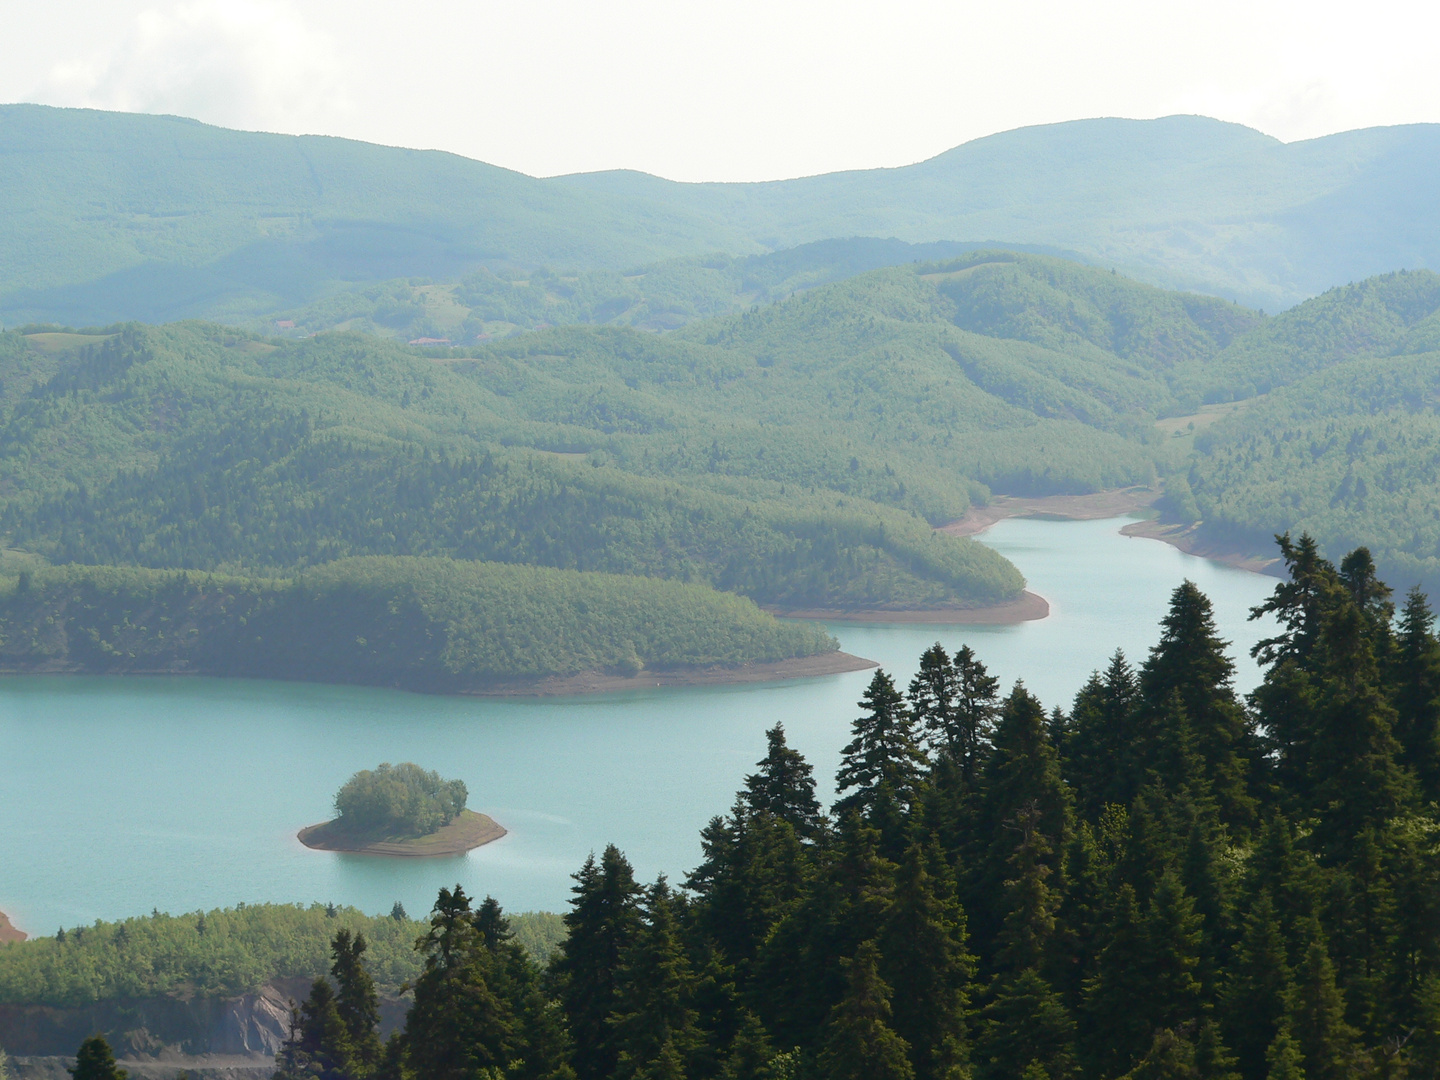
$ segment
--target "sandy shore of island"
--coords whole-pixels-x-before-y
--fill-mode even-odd
[[[771,607],[764,609],[779,617],[831,621],[897,624],[963,625],[1009,625],[1046,618],[1049,614],[1049,604],[1041,595],[1026,591],[1018,599],[995,605],[976,607],[946,607],[911,609],[782,609]]]
[[[12,924],[9,918],[4,912],[0,912],[0,944],[27,940],[28,935],[21,931]]]
[[[460,855],[505,836],[508,832],[489,816],[465,809],[453,821],[427,836],[400,840],[391,839],[377,840],[358,838],[337,827],[338,821],[329,821],[302,829],[296,836],[302,844],[315,850],[393,857],[435,857]]]
[[[506,680],[460,692],[476,696],[555,696],[611,692],[660,687],[722,685],[777,681],[845,673],[878,667],[875,661],[837,651],[773,662],[755,663],[734,667],[716,667],[665,670],[643,670],[632,676],[590,671],[567,676]]]

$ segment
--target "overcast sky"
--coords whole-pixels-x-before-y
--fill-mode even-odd
[[[1190,111],[1248,124],[1288,142],[1368,125],[1440,121],[1440,84],[1432,51],[1440,35],[1440,4],[1258,0],[1078,2],[1074,0],[866,0],[405,0],[0,0],[0,100],[180,114],[236,128],[341,135],[389,144],[444,149],[537,175],[625,167],[683,180],[754,180],[914,162],[976,137],[1024,125],[1106,115],[1144,118]]]

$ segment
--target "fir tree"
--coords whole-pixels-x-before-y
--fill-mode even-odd
[[[1229,643],[1218,637],[1210,601],[1191,581],[1186,581],[1173,592],[1168,612],[1162,621],[1162,635],[1140,672],[1140,693],[1154,724],[1164,725],[1166,718],[1179,715],[1172,702],[1178,701],[1195,750],[1203,763],[1204,775],[1224,821],[1234,828],[1247,828],[1254,818],[1255,803],[1249,792],[1250,740],[1246,717],[1233,691],[1233,664],[1225,653]],[[1151,739],[1165,740],[1164,733],[1156,733]]]
[[[768,747],[766,757],[757,763],[758,771],[746,778],[742,798],[750,811],[757,814],[767,814],[789,823],[801,838],[813,838],[821,826],[821,809],[815,795],[815,784],[812,767],[800,753],[787,746],[783,724],[777,724],[766,732]]]
[[[1271,895],[1268,890],[1261,892],[1244,917],[1242,936],[1226,974],[1222,995],[1222,1004],[1226,1033],[1245,1066],[1245,1080],[1263,1080],[1266,1049],[1272,1044],[1283,1025],[1291,981],[1285,940]]]
[[[550,969],[574,1039],[576,1070],[581,1080],[606,1080],[613,1072],[619,1055],[609,1020],[618,1003],[618,975],[622,962],[642,929],[637,900],[639,892],[629,863],[614,845],[607,846],[598,865],[592,854],[575,877],[571,910],[563,916],[568,933]]]
[[[1010,1080],[1015,1077],[1037,1076],[1053,1080],[1064,1080],[1075,1075],[1074,1046],[1074,1024],[1062,1000],[1045,978],[1035,969],[1027,969],[1014,976],[996,979],[981,1015],[977,1043],[977,1073],[981,1080]]]
[[[852,725],[853,738],[844,750],[836,781],[837,792],[846,793],[835,805],[836,813],[858,812],[882,829],[894,823],[896,816],[912,803],[926,759],[915,740],[912,715],[889,675],[878,669],[860,702],[863,713]],[[886,840],[893,841],[899,838],[888,834]]]
[[[337,989],[335,1004],[338,1016],[345,1030],[348,1053],[342,1068],[349,1077],[365,1077],[379,1066],[383,1051],[378,1032],[380,1019],[378,995],[373,980],[362,961],[367,945],[363,934],[351,935],[348,929],[341,928],[332,942],[333,963],[331,970]]]
[[[111,1048],[103,1037],[96,1035],[83,1041],[77,1052],[75,1066],[68,1070],[74,1080],[127,1080],[128,1071],[118,1068]]]
[[[835,1006],[828,1024],[818,1062],[821,1075],[828,1080],[913,1080],[915,1072],[909,1059],[909,1045],[891,1028],[891,989],[879,975],[879,951],[874,942],[861,943],[854,957],[842,962],[848,978],[848,988],[842,1001]]]
[[[681,940],[674,899],[663,876],[646,893],[643,925],[624,954],[617,980],[615,1008],[610,1018],[618,1064],[612,1075],[619,1080],[658,1074],[674,1065],[684,1077],[702,1041],[693,1000],[696,981]]]
[[[966,948],[966,918],[954,895],[953,881],[933,844],[928,850],[913,843],[897,871],[894,893],[880,941],[883,954],[882,973],[894,991],[892,1027],[908,1043],[917,1080],[947,1080],[965,1072],[969,1056],[966,1022],[975,963]]]
[[[1358,1059],[1356,1033],[1346,1021],[1344,996],[1338,985],[1323,933],[1317,922],[1311,920],[1304,932],[1308,940],[1302,958],[1297,965],[1287,1007],[1288,1027],[1299,1047],[1305,1074],[1310,1080],[1343,1080],[1354,1075],[1362,1064]]]
[[[1265,1080],[1306,1080],[1303,1057],[1299,1047],[1287,1026],[1282,1025],[1265,1053]]]
[[[1400,619],[1393,665],[1394,703],[1396,711],[1395,734],[1402,747],[1404,763],[1417,775],[1422,799],[1426,802],[1440,801],[1440,646],[1432,632],[1434,616],[1427,598],[1417,586],[1408,593]]]
[[[1071,715],[1070,736],[1065,750],[1067,775],[1076,789],[1078,806],[1085,817],[1093,819],[1108,805],[1129,806],[1143,781],[1143,764],[1139,756],[1140,734],[1136,723],[1140,691],[1133,670],[1118,649],[1103,675],[1095,673],[1077,695]]]
[[[424,969],[414,984],[414,999],[406,1020],[405,1041],[408,1068],[430,1080],[470,1080],[486,1069],[503,1071],[518,1059],[523,1039],[512,1004],[494,986],[494,961],[473,918],[469,899],[458,884],[453,891],[441,889],[430,922],[430,929],[418,945],[424,957]]]

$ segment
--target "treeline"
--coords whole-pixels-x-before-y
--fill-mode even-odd
[[[351,907],[320,904],[306,906],[268,903],[174,915],[161,913],[59,930],[58,934],[0,946],[0,1004],[71,1007],[120,998],[143,998],[177,994],[223,997],[253,992],[278,978],[319,978],[329,967],[328,944],[340,928],[364,936],[369,944],[366,962],[375,981],[392,992],[417,976],[421,966],[412,944],[426,926],[410,918],[398,902],[389,916],[370,917]],[[526,913],[511,917],[517,940],[540,962],[546,962],[564,932],[558,914]]]
[[[1070,711],[1047,711],[1019,682],[1005,695],[971,650],[929,649],[904,693],[881,671],[868,686],[838,771],[839,800],[823,814],[809,765],[772,729],[767,753],[728,813],[703,831],[704,860],[676,891],[663,879],[642,887],[614,846],[578,871],[564,944],[543,976],[510,944],[499,907],[443,890],[420,948],[423,965],[405,1028],[382,1048],[368,1007],[359,946],[336,940],[335,985],[320,982],[300,1012],[278,1076],[377,1077],[505,1075],[603,1080],[638,1077],[813,1077],[825,1080],[1117,1080],[1322,1080],[1440,1076],[1440,651],[1424,595],[1411,593],[1399,617],[1363,548],[1332,566],[1307,538],[1281,543],[1291,575],[1257,611],[1275,616],[1280,632],[1256,647],[1265,679],[1247,701],[1238,697],[1208,599],[1188,582],[1175,590],[1158,642],[1137,669],[1119,654],[1080,690]]]
[[[597,670],[633,674],[643,669],[745,664],[834,650],[835,641],[811,625],[782,623],[742,598],[700,586],[656,579],[440,559],[371,557],[331,562],[291,579],[257,579],[199,573],[74,565],[26,571],[0,584],[0,666],[12,671],[187,672],[391,685],[430,690],[483,689],[496,680]]]

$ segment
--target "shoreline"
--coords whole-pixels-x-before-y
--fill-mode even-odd
[[[1263,556],[1206,540],[1197,534],[1202,523],[1190,524],[1164,523],[1154,519],[1137,521],[1122,528],[1121,534],[1128,537],[1152,539],[1166,543],[1183,552],[1236,568],[1275,577],[1284,577],[1284,567],[1280,556]]]
[[[1062,495],[1031,497],[996,496],[987,506],[972,508],[963,518],[940,527],[937,531],[957,536],[976,536],[1000,521],[1013,517],[1046,518],[1066,520],[1094,520],[1117,517],[1148,510],[1163,492],[1157,488],[1137,486],[1084,495]],[[1192,524],[1164,523],[1152,517],[1138,520],[1122,527],[1121,536],[1158,540],[1188,554],[1236,568],[1269,576],[1284,576],[1280,557],[1261,554],[1209,540],[1198,534],[1203,523]]]
[[[998,604],[978,607],[953,607],[922,609],[782,609],[766,607],[767,611],[778,617],[822,621],[885,624],[974,625],[1011,625],[1047,618],[1050,612],[1050,605],[1044,597],[1027,590],[1018,599]]]
[[[874,661],[837,651],[776,661],[758,662],[732,667],[718,666],[651,670],[645,669],[634,675],[611,674],[594,670],[567,675],[518,676],[459,684],[452,683],[338,682],[320,679],[290,679],[274,676],[163,669],[122,671],[94,671],[72,664],[25,667],[0,666],[0,679],[13,677],[76,676],[99,678],[225,678],[385,689],[444,696],[481,697],[554,696],[609,692],[656,687],[719,685],[775,681],[845,673],[879,666]]]
[[[972,507],[963,518],[936,528],[940,532],[955,536],[975,536],[1003,520],[1014,517],[1049,518],[1068,520],[1095,520],[1115,517],[1148,509],[1163,493],[1158,489],[1144,485],[1081,495],[1056,495],[1031,497],[995,496],[984,506]]]
[[[732,685],[822,676],[870,669],[879,666],[875,661],[838,651],[778,661],[754,663],[741,666],[661,670],[643,670],[632,676],[590,671],[567,676],[547,676],[498,681],[489,685],[458,691],[461,696],[500,697],[527,696],[563,696],[665,687],[681,687],[711,685]]]
[[[24,941],[28,939],[28,935],[13,925],[9,918],[4,912],[0,912],[0,944]]]
[[[487,815],[466,809],[447,825],[426,836],[401,840],[362,840],[337,831],[335,820],[306,827],[296,834],[299,841],[311,850],[390,857],[440,857],[461,855],[506,836],[508,831]]]

